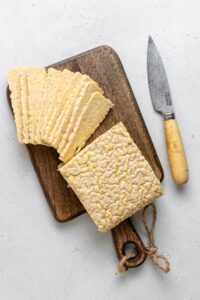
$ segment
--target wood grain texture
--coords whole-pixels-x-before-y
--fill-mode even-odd
[[[150,137],[142,116],[120,60],[112,48],[105,46],[101,46],[71,58],[52,65],[46,68],[53,67],[59,70],[68,69],[72,71],[79,71],[84,74],[86,74],[99,83],[100,87],[104,90],[105,96],[112,100],[114,105],[113,109],[109,112],[106,118],[101,125],[90,138],[87,144],[91,143],[94,139],[109,129],[121,120],[126,127],[134,141],[138,146],[142,153],[149,162],[158,178],[162,181],[163,175],[163,171]],[[85,212],[83,207],[72,190],[66,187],[66,183],[60,174],[56,169],[59,163],[58,156],[55,150],[42,146],[27,145],[30,156],[44,192],[50,207],[56,220],[60,222],[65,222],[70,220]],[[131,225],[129,221],[125,221],[112,230],[113,238],[118,257],[122,258],[124,251],[124,246],[130,242],[134,243],[138,252],[144,254],[136,256],[138,258],[126,263],[126,267],[135,267],[139,265],[144,261],[146,257],[143,244],[139,237]],[[10,100],[9,89],[7,92],[9,102]]]

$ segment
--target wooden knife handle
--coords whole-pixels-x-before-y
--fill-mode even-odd
[[[143,243],[135,229],[132,224],[130,219],[127,219],[114,228],[113,228],[111,232],[112,232],[113,241],[115,246],[116,253],[120,261],[127,253],[128,255],[126,247],[130,246],[134,249],[135,255],[135,257],[128,259],[124,264],[127,269],[130,268],[134,268],[139,266],[145,261],[146,257],[145,247]]]
[[[186,157],[182,140],[180,132],[178,126],[177,122],[173,115],[172,114],[170,119],[165,119],[164,124],[165,133],[167,149],[170,167],[172,176],[175,183],[179,185],[183,184],[187,182],[189,177],[188,171],[188,167]]]

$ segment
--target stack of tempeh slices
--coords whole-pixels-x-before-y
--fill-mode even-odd
[[[78,72],[75,73],[68,70],[61,71],[51,68],[47,70],[45,68],[29,67],[20,67],[9,72],[8,75],[9,88],[11,92],[11,100],[16,123],[18,140],[22,143],[40,144],[53,147],[57,150],[60,155],[60,159],[65,162],[69,161],[74,155],[78,151],[83,147],[88,139],[103,120],[110,109],[113,106],[110,100],[104,97],[101,89],[96,82],[89,77]]]

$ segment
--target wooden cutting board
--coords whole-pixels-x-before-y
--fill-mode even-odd
[[[121,62],[119,58],[113,49],[107,46],[101,46],[47,67],[53,67],[59,70],[68,69],[74,72],[77,71],[88,75],[97,82],[104,91],[106,97],[110,99],[114,103],[114,107],[109,113],[101,125],[95,132],[86,144],[91,143],[97,137],[109,129],[118,122],[122,121],[136,144],[149,162],[158,178],[162,181],[163,175],[163,171],[159,160],[149,134],[129,83]],[[54,149],[42,146],[27,145],[33,165],[35,169],[52,212],[57,221],[62,222],[68,221],[86,212],[74,193],[70,188],[66,188],[66,183],[57,170],[59,162],[57,153]],[[136,239],[140,250],[144,250],[144,246],[142,242],[129,221],[124,221],[112,231],[113,237],[117,254],[120,259],[125,253],[124,245]],[[145,260],[145,254],[140,253],[139,264]],[[130,262],[125,265],[128,267],[134,267],[134,261]],[[10,102],[10,94],[8,89],[8,99]]]

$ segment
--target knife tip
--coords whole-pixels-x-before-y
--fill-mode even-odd
[[[149,34],[148,43],[148,44],[153,43],[153,40],[151,36]]]

